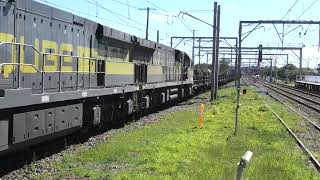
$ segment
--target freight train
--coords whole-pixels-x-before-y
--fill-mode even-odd
[[[103,128],[111,124],[118,124],[129,116],[137,116],[172,101],[181,100],[190,96],[198,89],[209,86],[210,82],[205,76],[197,77],[195,83],[193,79],[193,66],[191,58],[184,52],[169,47],[162,44],[143,39],[102,25],[98,23],[32,0],[0,0],[0,152],[2,153],[23,148],[88,128]],[[230,78],[222,78],[221,82],[226,80],[231,82]]]

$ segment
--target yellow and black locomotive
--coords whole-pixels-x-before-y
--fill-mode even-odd
[[[87,19],[75,15],[31,0],[0,0],[0,152],[4,152],[27,146],[71,133],[80,129],[96,127],[102,128],[111,123],[118,124],[128,116],[135,116],[172,101],[181,100],[193,94],[193,68],[191,58],[184,52],[113,29]]]
[[[52,7],[30,0],[0,0],[0,152],[21,147],[70,133],[81,128],[96,126],[101,127],[109,123],[116,123],[126,116],[140,113],[174,100],[181,99],[192,94],[192,76],[191,61],[188,54],[161,44],[139,38],[102,25],[92,21]]]

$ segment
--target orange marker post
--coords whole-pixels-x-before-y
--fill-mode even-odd
[[[200,107],[200,117],[199,124],[199,128],[203,128],[203,113],[205,109],[205,105],[203,104],[201,104]]]

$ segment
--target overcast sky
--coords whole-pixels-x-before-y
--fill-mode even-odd
[[[212,36],[212,28],[207,25],[182,14],[178,17],[180,11],[185,11],[207,22],[212,24],[213,12],[212,12],[214,1],[208,0],[109,0],[37,0],[87,18],[97,21],[107,26],[141,37],[145,37],[146,11],[138,9],[148,7],[156,9],[150,11],[149,39],[156,41],[156,31],[160,30],[160,42],[170,46],[170,36],[192,36],[192,30],[196,30],[196,36]],[[320,14],[320,1],[316,0],[222,0],[217,2],[221,5],[221,36],[238,36],[239,20],[313,20],[319,20]],[[305,25],[299,27],[284,37],[284,46],[298,46],[305,45],[303,53],[303,66],[306,67],[309,58],[309,66],[314,67],[320,62],[318,50],[319,36],[319,25],[313,25],[311,26]],[[252,46],[256,47],[259,43],[265,46],[281,46],[281,43],[273,25],[265,25],[265,26],[253,32],[243,43],[244,46]],[[191,54],[191,41],[186,41],[176,47]],[[269,53],[290,53],[289,61],[297,65],[298,61],[297,57],[291,52],[272,51]],[[288,25],[284,27],[285,34],[298,26]],[[285,63],[285,59],[279,56],[277,62],[279,67]],[[244,27],[243,32],[250,31],[255,25]],[[275,26],[281,34],[283,30],[282,25]],[[206,62],[206,56],[203,56],[202,62]],[[177,45],[178,41],[174,41],[174,46]],[[221,46],[227,46],[222,43]],[[230,40],[230,44],[234,43]]]

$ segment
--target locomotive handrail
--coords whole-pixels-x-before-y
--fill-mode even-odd
[[[8,45],[9,44],[13,46],[15,45],[18,46],[16,53],[19,54],[16,56],[18,62],[10,63],[4,63],[0,64],[0,68],[6,65],[18,66],[18,88],[22,88],[19,86],[21,85],[20,80],[21,82],[20,73],[21,69],[20,66],[29,66],[36,70],[37,72],[41,73],[42,79],[42,93],[46,92],[45,91],[45,73],[59,73],[59,92],[63,91],[62,90],[62,74],[65,73],[76,73],[77,76],[76,89],[79,90],[79,82],[80,76],[79,78],[80,73],[98,74],[102,74],[106,72],[103,72],[91,71],[91,62],[94,61],[96,65],[98,60],[101,60],[107,62],[120,62],[118,61],[111,60],[111,61],[104,57],[86,57],[69,55],[53,53],[48,53],[42,52],[38,49],[36,48],[32,45],[22,43],[14,42],[0,42],[0,47],[4,45]],[[21,63],[21,46],[26,47],[28,47],[35,51],[40,57],[41,54],[42,60],[42,65],[41,69],[32,64],[27,64]],[[57,71],[45,71],[45,67],[46,61],[45,61],[48,56],[55,56],[59,58],[59,70]],[[72,62],[76,59],[77,65],[76,71],[62,71],[62,58],[64,58],[67,57],[71,58]],[[80,59],[81,60],[90,60],[88,61],[89,67],[88,65],[89,70],[87,71],[80,71],[79,66]],[[173,65],[149,64],[154,66],[163,67],[180,68],[182,67],[175,65]],[[89,77],[89,86],[91,86],[91,74]],[[132,62],[127,62],[131,64],[137,64]]]
[[[19,89],[21,84],[20,81],[20,73],[21,69],[20,66],[30,66],[36,70],[38,72],[42,74],[42,93],[46,92],[45,91],[45,75],[46,71],[44,70],[45,68],[45,58],[48,56],[55,56],[60,57],[60,66],[59,71],[54,71],[50,73],[59,73],[59,92],[63,91],[61,90],[62,85],[62,73],[76,73],[77,75],[77,83],[76,85],[78,91],[79,87],[79,68],[78,66],[76,71],[62,71],[62,67],[61,58],[64,57],[71,57],[73,62],[74,59],[78,60],[77,61],[77,66],[79,63],[79,59],[85,59],[89,60],[89,72],[87,73],[91,74],[90,65],[90,60],[94,60],[96,64],[96,62],[101,59],[90,57],[85,57],[66,55],[50,53],[45,53],[41,52],[36,48],[32,45],[14,42],[0,42],[0,46],[11,44],[12,45],[18,45],[19,47],[19,52],[18,50],[19,55],[17,56],[19,59],[18,63],[4,63],[0,64],[0,68],[1,67],[5,65],[9,65],[18,66],[18,87]],[[20,58],[20,48],[21,46],[28,47],[32,48],[38,54],[42,56],[42,70],[40,70],[33,65],[31,64],[27,64],[21,63]],[[89,76],[89,84],[91,84],[91,76]],[[104,72],[95,72],[95,74],[99,74]]]
[[[53,56],[65,57],[69,57],[77,59],[78,62],[80,58],[81,59],[96,60],[101,60],[109,62],[119,62],[117,61],[107,60],[106,58],[96,57],[90,57],[80,56],[66,55],[54,53],[46,53],[42,52],[38,49],[36,48],[32,45],[20,43],[14,42],[2,42],[1,41],[0,46],[9,44],[16,45],[24,46],[32,48],[35,51],[40,55]],[[168,67],[179,67],[181,66],[169,65],[163,65],[151,64],[155,66]],[[132,64],[136,64],[137,63],[127,62],[128,63]]]
[[[41,52],[32,45],[19,43],[15,42],[2,42],[1,41],[0,46],[8,44],[16,45],[20,45],[30,47],[35,50],[38,54],[41,54]]]
[[[83,59],[96,60],[102,60],[104,59],[100,59],[93,57],[87,57],[77,56],[67,55],[52,53],[44,53],[40,51],[32,45],[20,43],[14,42],[0,42],[0,46],[7,45],[7,44],[16,45],[24,46],[29,47],[33,49],[35,51],[40,55],[46,55],[59,56],[64,57],[79,58]]]
[[[15,66],[20,65],[25,66],[29,66],[36,70],[36,71],[40,73],[43,72],[38,69],[32,64],[23,64],[19,63],[21,64],[17,63],[2,63],[1,62],[0,67],[2,67],[6,65],[11,65]]]

